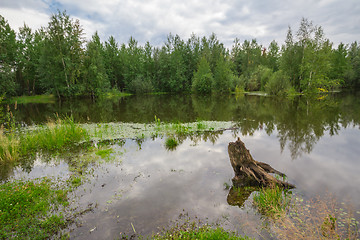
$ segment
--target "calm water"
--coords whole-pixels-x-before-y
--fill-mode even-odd
[[[187,139],[173,151],[166,151],[163,138],[145,139],[141,144],[128,138],[121,144],[113,145],[112,161],[89,166],[93,171],[84,185],[79,188],[75,194],[78,203],[82,206],[98,203],[94,211],[80,217],[79,224],[71,227],[71,238],[76,239],[111,239],[119,237],[120,233],[133,234],[133,226],[139,234],[149,234],[177,219],[181,215],[187,215],[211,222],[219,222],[226,228],[258,238],[261,234],[257,228],[261,220],[251,204],[251,196],[246,200],[235,203],[228,200],[229,190],[224,190],[224,183],[230,184],[234,174],[228,157],[227,148],[228,143],[240,137],[256,160],[268,163],[276,169],[287,174],[289,182],[296,185],[296,192],[306,198],[324,194],[328,192],[335,194],[339,201],[351,200],[356,209],[360,210],[360,129],[360,93],[328,95],[323,99],[313,99],[297,98],[293,100],[282,100],[268,97],[252,96],[220,96],[216,97],[176,96],[163,95],[157,96],[133,96],[114,101],[105,101],[93,102],[85,100],[73,102],[67,101],[55,104],[37,104],[19,105],[15,113],[16,119],[23,124],[41,123],[55,114],[64,115],[72,115],[77,122],[135,122],[146,123],[154,121],[155,115],[163,121],[172,122],[190,122],[198,120],[232,121],[239,128],[218,133],[206,139]],[[68,167],[69,160],[59,157],[52,161],[44,161],[40,156],[27,166],[15,168],[5,166],[1,169],[2,179],[23,177],[56,176],[64,176],[72,174]],[[74,159],[82,153],[73,153]]]

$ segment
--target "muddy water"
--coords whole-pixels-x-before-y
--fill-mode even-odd
[[[75,191],[75,199],[80,206],[85,207],[91,204],[96,208],[78,218],[77,223],[69,228],[71,239],[117,239],[121,234],[130,235],[135,231],[140,234],[148,235],[184,215],[211,223],[217,222],[226,228],[257,238],[266,234],[257,228],[261,223],[261,217],[252,206],[250,197],[238,206],[228,203],[229,189],[224,189],[224,183],[231,184],[233,173],[227,151],[228,143],[240,137],[256,160],[268,163],[276,169],[287,174],[288,181],[296,185],[296,193],[308,198],[329,193],[334,194],[340,202],[351,200],[355,209],[360,209],[360,179],[359,175],[360,169],[360,108],[359,95],[353,94],[328,96],[324,99],[308,99],[282,100],[253,96],[199,99],[193,96],[187,100],[171,99],[164,101],[164,96],[152,96],[148,99],[144,99],[144,106],[140,106],[139,100],[123,100],[109,108],[114,116],[97,114],[99,119],[94,120],[97,115],[90,110],[91,106],[81,112],[72,112],[78,121],[126,121],[132,114],[134,122],[150,122],[155,116],[168,121],[192,121],[198,118],[205,120],[233,121],[238,130],[229,130],[207,141],[199,139],[195,142],[187,139],[173,151],[166,150],[163,138],[147,139],[140,143],[127,138],[124,144],[110,146],[114,150],[109,160],[103,160],[87,167],[92,170],[84,184]],[[60,156],[51,161],[43,161],[39,156],[24,172],[22,168],[2,169],[3,178],[33,177],[52,176],[63,177],[71,174],[66,160],[62,160]],[[33,120],[20,117],[25,114],[18,111],[19,122],[29,123]],[[170,105],[173,101],[189,105],[178,107]],[[135,101],[135,106],[127,105],[126,101]],[[68,112],[64,107],[53,111]]]

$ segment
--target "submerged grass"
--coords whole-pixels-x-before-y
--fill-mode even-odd
[[[0,186],[0,239],[48,239],[55,234],[62,228],[66,226],[66,221],[64,215],[56,211],[62,206],[66,206],[69,204],[67,200],[67,190],[64,190],[54,187],[54,183],[45,177],[44,179],[35,181],[17,181],[5,183]]]
[[[176,239],[180,239],[189,240],[194,239],[203,240],[207,239],[235,240],[244,240],[251,239],[246,236],[240,236],[233,232],[226,231],[222,227],[218,226],[214,227],[206,224],[205,225],[201,225],[194,221],[192,222],[186,222],[181,224],[177,224],[169,229],[157,234],[152,236],[151,239],[157,240]]]

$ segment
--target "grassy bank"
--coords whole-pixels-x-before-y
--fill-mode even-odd
[[[17,181],[6,183],[0,185],[0,239],[47,239],[54,235],[62,228],[66,226],[66,222],[64,214],[60,211],[62,207],[65,207],[69,204],[67,200],[67,190],[59,189],[56,184],[47,178],[40,179],[42,180],[28,181]]]
[[[42,95],[28,96],[24,96],[14,97],[9,100],[12,103],[22,104],[35,103],[55,103],[56,99],[56,97],[52,94],[48,95]]]

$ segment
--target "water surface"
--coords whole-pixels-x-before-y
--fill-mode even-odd
[[[92,170],[86,181],[76,192],[77,201],[82,207],[92,203],[97,206],[93,211],[81,216],[77,225],[71,226],[71,238],[77,239],[119,238],[120,233],[131,235],[134,227],[138,233],[147,235],[158,231],[159,227],[165,226],[180,216],[188,215],[210,222],[220,222],[225,228],[235,230],[257,238],[264,234],[257,227],[261,222],[261,216],[253,209],[250,196],[238,205],[228,202],[229,189],[224,189],[224,183],[231,184],[231,179],[234,175],[227,152],[228,143],[240,137],[250,151],[255,160],[268,163],[276,169],[287,174],[288,181],[296,185],[296,193],[309,198],[329,192],[334,194],[339,202],[351,200],[355,209],[360,209],[360,179],[359,175],[360,169],[360,93],[331,94],[322,99],[301,97],[290,100],[259,96],[173,96],[169,95],[151,96],[131,96],[114,101],[104,100],[93,102],[88,100],[65,101],[54,104],[36,104],[18,105],[18,110],[13,110],[17,121],[24,125],[28,125],[42,123],[55,115],[72,115],[76,122],[85,123],[116,122],[149,123],[154,121],[154,116],[165,122],[192,122],[197,120],[212,121],[232,121],[236,129],[219,132],[207,138],[187,138],[173,151],[167,150],[164,145],[165,137],[146,138],[140,141],[125,139],[119,144],[112,145],[111,162],[104,159],[88,166]],[[72,174],[69,164],[84,153],[80,152],[71,153],[68,157],[58,156],[49,160],[40,155],[20,167],[2,166],[0,175],[3,180],[22,177],[31,178],[46,176],[65,177]]]

